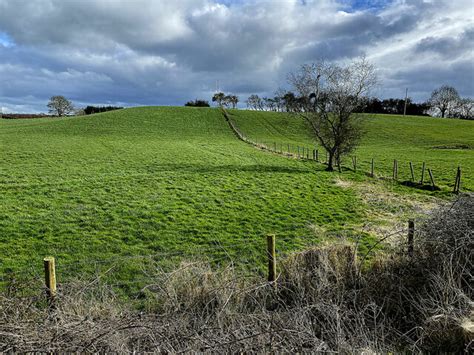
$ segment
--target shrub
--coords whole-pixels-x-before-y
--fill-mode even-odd
[[[194,107],[210,107],[210,106],[209,102],[204,100],[199,100],[197,99],[193,101],[188,101],[185,105],[185,106]]]

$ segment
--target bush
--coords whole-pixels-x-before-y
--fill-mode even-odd
[[[87,106],[84,110],[85,115],[89,115],[97,113],[105,112],[110,111],[123,109],[123,107],[107,106],[97,106],[99,107],[93,106]]]
[[[199,100],[197,99],[193,101],[188,101],[185,105],[185,106],[194,107],[210,107],[210,106],[209,102],[204,100]]]

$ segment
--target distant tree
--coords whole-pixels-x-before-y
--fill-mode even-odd
[[[354,150],[358,143],[363,133],[361,122],[364,116],[356,114],[357,109],[376,83],[377,79],[374,66],[363,58],[344,66],[322,62],[302,65],[298,71],[289,75],[289,81],[300,96],[288,96],[287,100],[295,102],[289,108],[295,111],[306,121],[311,132],[328,153],[328,171],[334,170],[334,163],[340,167],[341,158]]]
[[[297,105],[297,100],[296,95],[292,92],[287,92],[283,95],[282,100],[283,104],[282,104],[286,112],[295,112],[298,110]]]
[[[212,98],[212,102],[216,102],[219,107],[222,107],[224,105],[226,96],[223,92],[221,92],[214,94],[214,96]]]
[[[455,108],[460,99],[460,96],[455,88],[447,85],[444,85],[439,88],[433,91],[429,100],[430,107],[434,110],[439,112],[442,118],[446,117],[450,117],[451,113]]]
[[[470,120],[474,119],[474,100],[470,98],[460,98],[456,104],[456,106],[452,115],[454,117],[464,119],[470,119]]]
[[[231,105],[234,110],[236,108],[239,101],[239,100],[238,96],[234,95],[228,95],[226,98],[227,102]]]
[[[67,99],[63,96],[53,96],[52,98],[51,96],[49,103],[48,102],[47,106],[49,109],[49,113],[60,117],[66,115],[67,115],[74,111],[74,108],[72,102]]]
[[[123,109],[123,107],[107,106],[92,106],[88,105],[84,110],[85,115],[89,115],[97,113],[106,112],[110,111]]]
[[[256,110],[263,110],[263,101],[258,95],[254,94],[253,94],[249,96],[246,102],[248,108]]]
[[[199,100],[197,99],[193,101],[188,101],[185,105],[185,106],[196,107],[210,107],[209,102],[204,100]]]

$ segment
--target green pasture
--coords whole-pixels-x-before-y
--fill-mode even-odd
[[[422,163],[426,162],[426,167],[431,169],[436,183],[445,191],[449,191],[453,188],[458,165],[462,170],[462,190],[467,191],[474,191],[474,121],[413,116],[379,115],[365,115],[365,134],[360,146],[354,154],[357,158],[358,171],[370,172],[371,159],[373,158],[376,175],[383,177],[392,177],[394,159],[398,161],[399,180],[411,180],[411,174],[409,162],[413,164],[416,182],[421,178]],[[249,137],[265,144],[273,149],[276,142],[278,151],[281,146],[284,151],[288,151],[288,143],[292,152],[296,152],[298,146],[313,149],[317,148],[317,143],[312,137],[302,119],[296,116],[279,113],[232,110],[232,117],[241,131]],[[348,167],[352,167],[352,159],[348,157],[344,163]],[[425,182],[429,183],[428,171],[425,171]],[[320,147],[320,157],[324,160],[324,153]]]
[[[320,241],[321,236],[314,232],[314,226],[322,226],[331,233],[352,228],[363,221],[364,209],[354,192],[333,185],[334,175],[323,171],[323,165],[292,160],[262,152],[236,139],[219,110],[213,109],[144,107],[129,109],[90,116],[55,119],[0,120],[0,276],[32,269],[41,271],[42,258],[47,255],[56,255],[60,277],[79,275],[95,271],[104,260],[117,260],[113,275],[123,280],[134,280],[140,268],[140,257],[154,255],[153,260],[163,263],[192,255],[211,259],[215,262],[231,260],[250,269],[265,262],[265,236],[270,233],[277,234],[279,252],[291,251]]]
[[[57,258],[59,280],[94,274],[112,279],[127,290],[144,278],[143,267],[146,262],[162,266],[175,265],[182,259],[201,257],[217,264],[231,261],[246,269],[261,268],[265,260],[265,235],[272,233],[277,234],[277,249],[280,254],[303,248],[331,238],[361,237],[360,246],[362,252],[374,244],[375,236],[360,231],[367,219],[366,205],[354,189],[339,186],[333,182],[339,174],[324,172],[324,165],[287,158],[259,150],[237,139],[218,109],[162,107],[142,107],[80,117],[21,120],[0,120],[0,279],[25,276],[41,278],[42,258],[50,254]],[[461,165],[463,170],[463,189],[474,190],[473,167],[474,122],[413,117],[378,116],[368,118],[366,136],[357,154],[361,168],[367,170],[369,158],[375,158],[377,173],[389,175],[393,158],[399,159],[401,177],[408,175],[403,164],[413,161],[417,170],[422,160],[432,169],[438,182],[446,190],[453,183],[456,166]],[[257,140],[284,144],[314,146],[302,120],[282,114],[231,110],[232,117],[242,131]],[[342,178],[355,180],[366,179],[364,174],[343,171]]]

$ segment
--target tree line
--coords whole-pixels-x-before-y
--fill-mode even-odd
[[[458,93],[456,89],[450,86],[445,85],[433,91],[429,100],[421,103],[413,102],[411,98],[403,99],[397,98],[381,99],[374,97],[360,97],[354,111],[358,113],[391,114],[401,114],[427,116],[437,116],[446,118],[474,119],[474,100],[469,98],[462,98]],[[275,92],[274,97],[260,97],[256,94],[250,95],[246,101],[247,109],[256,110],[294,113],[299,111],[307,98],[290,91],[280,89]]]
[[[123,107],[110,106],[92,106],[90,105],[84,108],[75,108],[73,104],[70,100],[63,96],[58,95],[51,97],[47,105],[50,114],[56,116],[60,117],[69,115],[73,114],[78,116],[83,115],[89,115],[104,112],[116,110],[123,109]]]

